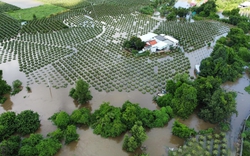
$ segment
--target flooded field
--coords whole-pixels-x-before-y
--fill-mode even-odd
[[[56,127],[47,119],[55,113],[61,110],[71,113],[75,109],[81,107],[74,103],[73,99],[68,96],[69,91],[72,86],[68,86],[67,88],[59,88],[61,89],[50,88],[43,84],[31,84],[32,93],[28,93],[24,88],[21,92],[7,100],[0,108],[0,113],[7,111],[13,111],[17,113],[27,109],[34,110],[40,114],[41,124],[41,128],[37,131],[45,136],[46,134],[56,129]],[[94,134],[93,133],[91,128],[81,128],[77,130],[80,135],[80,140],[76,143],[72,143],[62,148],[57,155],[64,156],[73,155],[78,156],[82,155],[87,156],[104,155],[102,156],[117,155],[126,156],[130,154],[122,150],[123,135],[116,138],[108,138],[106,139]],[[94,98],[85,106],[89,108],[93,111],[99,108],[100,104],[107,100],[110,104],[116,106],[121,106],[127,99],[134,103],[139,103],[141,107],[144,107],[152,110],[157,109],[157,105],[152,102],[153,95],[149,94],[143,94],[138,91],[132,91],[128,93],[115,91],[109,93],[96,91],[94,88],[90,88]],[[143,145],[147,147],[147,152],[151,155],[166,155],[166,147],[177,147],[184,144],[184,140],[174,136],[171,133],[171,129],[174,118],[164,128],[155,128],[147,131],[148,138]],[[3,78],[6,79],[9,84],[15,79],[19,79],[24,82],[23,87],[26,81],[25,75],[18,71],[17,65],[15,61],[11,62],[5,63],[0,65],[0,69],[3,69],[4,73]],[[182,122],[197,130],[204,129],[215,126],[198,119],[194,113],[190,118]]]
[[[94,16],[87,20],[85,16],[78,14],[66,21],[66,16],[61,18],[73,27],[63,31],[59,31],[51,33],[23,34],[10,40],[0,44],[0,69],[3,70],[3,78],[10,84],[17,79],[22,80],[24,89],[16,95],[9,98],[5,103],[0,106],[0,113],[7,111],[13,111],[17,113],[29,109],[39,113],[41,121],[41,127],[37,132],[45,135],[57,128],[47,119],[55,113],[61,110],[70,113],[81,106],[77,105],[68,95],[70,89],[74,84],[77,79],[82,78],[90,84],[93,97],[89,104],[84,105],[94,111],[104,102],[109,102],[113,105],[119,107],[127,100],[129,100],[134,103],[138,103],[143,107],[153,110],[158,109],[157,105],[152,102],[153,95],[164,87],[166,79],[171,78],[177,73],[189,73],[193,77],[193,68],[195,64],[199,64],[201,60],[209,56],[213,48],[206,47],[204,41],[209,42],[216,41],[219,34],[221,35],[229,31],[228,27],[215,22],[211,23],[213,30],[206,31],[207,29],[201,30],[206,34],[192,42],[183,45],[189,53],[176,52],[165,55],[155,55],[148,57],[135,58],[130,55],[124,55],[121,46],[124,40],[134,35],[140,35],[145,34],[159,27],[168,27],[175,24],[182,30],[187,29],[187,25],[171,22],[165,23],[137,14],[126,14],[118,16],[100,16],[93,21]],[[80,135],[80,140],[63,147],[56,156],[95,156],[99,155],[106,156],[114,155],[125,156],[133,155],[122,150],[123,135],[116,138],[103,138],[93,133],[91,128],[82,127],[77,130]],[[171,130],[172,125],[175,119],[173,119],[167,125],[162,128],[154,128],[147,131],[148,138],[143,144],[147,148],[146,152],[153,156],[166,156],[167,147],[175,148],[183,144],[184,140],[172,135]],[[250,99],[249,95],[244,91],[244,87],[249,84],[249,77],[245,76],[234,83],[228,83],[222,86],[228,90],[238,91],[238,95],[237,99],[238,103],[237,109],[239,113],[238,117],[232,116],[232,129],[230,133],[230,147],[235,151],[235,146],[242,122],[249,112],[250,107],[246,104]],[[205,129],[216,126],[199,119],[196,114],[192,114],[187,120],[181,122],[196,130]],[[190,38],[194,38],[191,34],[207,26],[206,21],[193,24],[188,26],[190,30],[188,33]],[[170,28],[176,32],[170,32],[173,36],[179,33],[178,29]],[[33,92],[28,93],[25,88],[28,84]],[[28,2],[17,1],[28,6]],[[186,40],[181,33],[182,41]],[[199,32],[195,36],[200,36]]]

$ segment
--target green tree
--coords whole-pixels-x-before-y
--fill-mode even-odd
[[[67,126],[67,128],[65,132],[65,144],[69,144],[70,142],[75,141],[79,139],[79,134],[77,134],[76,130],[76,126],[72,125],[68,125],[70,126]]]
[[[170,119],[169,115],[167,113],[167,109],[164,107],[163,107],[159,110],[154,110],[153,112],[154,120],[152,124],[153,127],[163,127]]]
[[[172,12],[170,13],[166,16],[166,18],[169,22],[170,21],[176,20],[176,16],[177,16],[175,12]]]
[[[31,134],[28,138],[24,138],[21,142],[21,146],[22,145],[18,153],[19,156],[32,156],[37,155],[39,154],[37,149],[34,147],[38,144],[39,144],[40,141],[43,140],[43,136],[40,134]]]
[[[141,108],[140,111],[138,118],[139,118],[139,121],[142,121],[143,127],[147,127],[150,128],[154,127],[153,123],[155,119],[155,116],[154,116],[152,111],[146,108]]]
[[[40,126],[39,114],[38,113],[31,110],[26,110],[24,111],[23,111],[19,114],[16,116],[17,130],[17,132],[21,134],[21,135],[25,135],[33,133],[37,131]]]
[[[248,33],[250,28],[250,26],[248,22],[239,22],[238,24],[237,22],[237,27],[242,29],[244,32],[244,33]]]
[[[138,147],[138,145],[134,137],[133,136],[129,137],[126,133],[125,138],[123,144],[123,149],[124,149],[129,152],[134,152]]]
[[[235,52],[232,48],[217,43],[210,57],[206,58],[207,59],[202,60],[200,68],[201,72],[200,71],[200,76],[206,77],[209,76],[217,77],[222,79],[222,82],[230,81],[234,81],[241,76],[241,75],[243,71],[243,62]]]
[[[141,8],[140,11],[142,14],[153,15],[154,11],[154,8],[150,6],[145,6]]]
[[[65,129],[70,123],[70,117],[66,112],[62,111],[61,111],[57,113],[52,114],[54,115],[50,117],[49,120],[51,120],[57,127],[61,129]]]
[[[126,131],[127,129],[126,125],[121,121],[121,115],[122,117],[121,109],[113,106],[110,106],[109,103],[103,103],[98,110],[95,110],[91,117],[91,126],[94,130],[94,133],[99,135],[99,134],[103,137],[115,137],[120,135],[121,133]]]
[[[20,149],[20,144],[21,140],[20,136],[12,136],[7,140],[3,140],[0,144],[0,155],[3,156],[10,156],[17,155],[18,153],[19,147]]]
[[[15,112],[5,112],[0,115],[0,141],[1,141],[8,138],[10,136],[16,131],[17,127],[16,119],[16,115]]]
[[[170,106],[171,104],[172,98],[173,100],[173,95],[170,93],[168,93],[162,96],[158,97],[157,101],[157,105],[160,107]]]
[[[55,140],[62,141],[63,137],[64,139],[64,134],[62,130],[58,128],[58,129],[54,131],[47,134],[47,136]]]
[[[199,105],[204,106],[210,102],[211,97],[216,90],[219,89],[222,82],[220,78],[215,78],[212,76],[204,77],[200,76],[194,81],[194,85],[197,91],[197,97]]]
[[[6,81],[2,79],[2,70],[0,70],[1,71],[0,80],[0,104],[3,104],[6,100],[7,98],[3,96],[6,94],[10,92],[11,91],[11,87],[8,85]]]
[[[128,101],[126,101],[123,105],[121,110],[122,114],[122,118],[121,119],[124,124],[126,124],[127,128],[130,129],[132,128],[135,123],[135,122],[139,120],[138,117],[140,112],[140,108],[138,104],[134,104]]]
[[[202,108],[199,114],[197,115],[205,121],[208,121],[214,124],[218,123],[228,118],[233,114],[236,113],[237,115],[235,96],[236,98],[236,93],[232,92],[228,92],[221,90],[223,89],[217,89],[213,94],[211,98],[211,100],[206,107]]]
[[[238,53],[239,57],[243,59],[241,60],[244,60],[246,62],[250,62],[250,50],[249,50],[245,47],[240,47]]]
[[[52,156],[56,154],[58,150],[62,147],[61,143],[57,140],[55,140],[51,138],[47,138],[42,140],[34,147],[37,149],[38,153],[39,156]]]
[[[177,121],[174,121],[172,129],[172,134],[177,136],[181,138],[185,138],[184,139],[188,138],[197,134],[197,132],[193,129],[188,128],[187,126],[183,124],[176,120]]]
[[[89,87],[88,83],[87,83],[81,79],[80,79],[76,82],[76,86],[74,90],[74,88],[72,88],[69,95],[74,99],[80,103],[80,104],[84,104],[93,98],[89,89]]]
[[[86,108],[82,108],[80,109],[74,110],[71,115],[70,117],[71,121],[75,124],[88,125],[90,124],[90,120],[91,116],[90,110]]]
[[[184,83],[179,87],[177,88],[175,92],[174,97],[171,102],[171,106],[176,115],[180,116],[181,118],[186,119],[192,114],[198,103],[197,102],[197,89],[192,86],[185,83]]]
[[[135,139],[135,140],[139,146],[147,139],[147,136],[145,131],[143,127],[142,126],[142,122],[138,121],[138,123],[137,121],[133,127],[132,127],[131,131],[132,135]]]
[[[127,135],[125,135],[124,144],[123,142],[123,147],[126,151],[130,152],[134,152],[140,145],[141,147],[142,142],[144,142],[147,138],[147,136],[143,127],[142,126],[142,122],[138,121],[140,122],[136,122],[134,126],[132,127],[131,132],[131,137],[130,137]]]

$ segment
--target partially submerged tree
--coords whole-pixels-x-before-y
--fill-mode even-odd
[[[142,123],[140,122],[136,122],[134,126],[132,127],[131,132],[131,136],[125,135],[125,138],[123,143],[123,147],[126,151],[130,152],[134,152],[147,138],[146,132],[145,131],[143,127],[142,128]]]
[[[205,121],[208,121],[214,124],[221,122],[226,119],[227,119],[233,114],[238,113],[236,109],[236,103],[235,98],[237,94],[233,92],[227,92],[221,89],[217,89],[213,94],[211,98],[211,100],[208,104],[208,105],[201,109],[200,113],[197,115]]]
[[[52,114],[54,115],[50,117],[49,120],[51,120],[58,128],[62,129],[66,129],[67,127],[70,123],[70,117],[66,112],[62,111],[61,111],[57,113]]]
[[[76,83],[76,87],[71,89],[69,95],[70,96],[81,104],[84,104],[93,98],[89,89],[89,84],[84,81],[81,79],[79,79]]]
[[[17,130],[17,132],[21,134],[21,135],[25,135],[33,133],[37,131],[40,126],[39,114],[38,113],[31,110],[26,110],[24,111],[23,111],[19,114],[16,116]]]

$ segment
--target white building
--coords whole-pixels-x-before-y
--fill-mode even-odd
[[[154,33],[149,33],[138,37],[144,42],[146,42],[146,44],[142,51],[143,52],[147,50],[151,50],[149,51],[154,52],[165,50],[169,50],[171,46],[175,47],[178,46],[179,41],[172,37],[168,35],[162,34],[158,35]]]
[[[250,2],[248,1],[245,2],[240,4],[238,7],[250,7]]]
[[[141,36],[138,37],[144,42],[148,42],[147,41],[153,40],[154,37],[159,35],[155,34],[156,33],[149,33]]]
[[[171,36],[167,35],[163,36],[168,40],[171,40],[169,41],[173,42],[173,46],[175,47],[178,46],[179,43],[180,42]]]

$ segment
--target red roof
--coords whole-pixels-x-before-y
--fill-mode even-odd
[[[148,42],[149,45],[153,45],[157,44],[156,40],[152,40]]]

